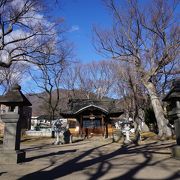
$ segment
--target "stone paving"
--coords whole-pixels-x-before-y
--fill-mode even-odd
[[[128,179],[137,180],[176,180],[180,179],[180,160],[173,159],[171,156],[171,147],[176,143],[173,141],[165,141],[157,142],[155,141],[143,142],[138,146],[134,146],[132,145],[124,147],[118,143],[112,143],[111,141],[98,138],[91,138],[93,139],[76,142],[76,143],[60,145],[52,145],[52,139],[42,140],[38,140],[31,143],[22,143],[22,148],[26,150],[26,162],[15,165],[0,165],[0,180],[29,180],[33,179],[34,180],[38,179],[47,180],[59,179],[64,180],[111,180],[130,180]]]

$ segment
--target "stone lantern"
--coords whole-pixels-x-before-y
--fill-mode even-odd
[[[177,144],[177,146],[173,147],[172,152],[174,157],[178,159],[180,159],[180,79],[177,79],[173,81],[171,90],[169,92],[164,98],[163,101],[166,101],[168,103],[167,110],[168,118],[170,122],[174,123],[175,128],[175,132]]]
[[[21,150],[20,149],[21,129],[21,125],[24,120],[23,107],[27,106],[31,106],[31,104],[27,98],[25,97],[21,91],[21,87],[20,86],[16,84],[14,87],[3,96],[0,96],[0,104],[6,106],[6,108],[5,112],[1,114],[1,118],[5,125],[4,129],[3,146],[1,150],[0,148],[0,164],[15,164],[24,161],[25,157],[25,152]]]

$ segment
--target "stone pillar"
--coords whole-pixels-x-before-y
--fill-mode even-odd
[[[169,121],[174,122],[175,130],[176,139],[177,145],[172,148],[172,153],[173,157],[180,160],[180,79],[177,79],[173,81],[172,87],[170,91],[165,97],[163,100],[164,102],[165,100],[168,104],[167,108],[167,112],[169,120]]]
[[[0,163],[3,164],[15,164],[24,161],[25,157],[25,152],[20,150],[20,135],[21,131],[19,129],[19,114],[18,114],[14,112],[9,112],[6,114],[4,114],[1,116],[2,120],[5,124],[4,134],[3,143],[3,147],[0,153]]]
[[[126,132],[126,141],[128,142],[132,141],[130,139],[130,134],[128,129]]]
[[[177,145],[172,148],[172,153],[174,158],[175,156],[175,158],[180,160],[180,109],[179,106],[177,110],[176,108],[177,118],[178,119],[174,120],[175,132]]]
[[[180,146],[180,118],[179,118],[174,121],[175,129],[176,138],[177,144],[178,145]]]
[[[0,104],[5,105],[6,107],[6,112],[4,112],[1,116],[2,121],[5,123],[4,134],[3,143],[3,147],[0,151],[0,164],[15,164],[24,161],[25,157],[25,152],[20,150],[21,129],[22,122],[26,120],[23,115],[23,107],[26,106],[30,106],[32,105],[28,100],[23,94],[21,91],[21,87],[17,84],[3,96],[0,96]]]
[[[175,129],[176,139],[177,145],[172,148],[172,153],[174,158],[175,156],[175,158],[180,160],[180,118],[179,118],[174,121]]]
[[[19,119],[19,115],[15,113],[10,113],[2,115],[2,120],[5,124],[4,134],[3,143],[3,149],[4,151],[9,150],[19,150],[20,148],[20,142],[19,144],[20,140],[19,137],[17,135],[17,123]]]
[[[126,138],[124,142],[127,143],[131,142],[130,137],[130,129],[129,124],[125,124],[124,130],[125,132]]]

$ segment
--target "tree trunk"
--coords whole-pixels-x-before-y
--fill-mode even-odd
[[[157,94],[156,89],[153,83],[149,82],[145,84],[144,84],[148,91],[150,96],[151,102],[155,115],[157,122],[159,132],[158,134],[160,138],[163,138],[172,136],[172,132],[170,128],[169,126],[168,128],[168,120],[165,118],[164,113],[161,102],[160,101]]]
[[[134,122],[135,136],[133,140],[133,143],[136,145],[138,145],[138,143],[140,139],[140,127],[139,129],[141,120],[139,118],[139,114],[137,105],[134,106],[136,106],[135,111],[134,117],[133,118]]]
[[[141,140],[141,134],[140,136],[139,125],[140,127],[139,122],[135,121],[134,122],[135,132],[135,136],[133,140],[133,142],[135,145],[139,145],[139,141]]]

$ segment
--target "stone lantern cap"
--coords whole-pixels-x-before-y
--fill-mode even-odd
[[[32,106],[32,104],[30,102],[21,91],[21,86],[20,86],[17,84],[3,96],[0,96],[0,104],[3,104],[7,106]]]
[[[180,78],[176,79],[175,79],[172,84],[172,87],[168,94],[163,98],[163,101],[168,101],[166,102],[173,100],[178,100],[176,101],[180,100]]]

